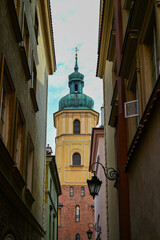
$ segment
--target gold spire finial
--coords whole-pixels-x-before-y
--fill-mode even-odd
[[[75,59],[79,58],[77,56],[77,52],[79,51],[77,47],[75,49]]]

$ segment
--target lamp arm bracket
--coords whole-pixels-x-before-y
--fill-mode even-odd
[[[90,167],[91,171],[94,164],[98,164],[101,165],[102,169],[103,168],[105,176],[108,180],[115,181],[113,180],[119,181],[119,171],[111,167],[109,168],[105,167],[99,162],[94,162]]]

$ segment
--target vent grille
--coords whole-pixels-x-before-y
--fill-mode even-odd
[[[134,101],[125,102],[124,104],[125,114],[125,118],[127,118],[137,116],[139,115],[139,107],[138,100],[134,100]]]

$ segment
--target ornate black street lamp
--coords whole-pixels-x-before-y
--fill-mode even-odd
[[[92,237],[93,231],[91,231],[91,227],[92,228],[97,232],[101,232],[101,227],[99,226],[94,225],[93,223],[89,223],[88,226],[89,228],[87,232],[88,239],[91,239]],[[93,227],[90,226],[91,224],[92,226]]]
[[[92,238],[93,231],[90,230],[90,227],[88,231],[87,230],[87,235],[89,240]]]
[[[98,195],[102,182],[102,181],[99,180],[97,176],[95,176],[95,172],[94,170],[94,175],[91,180],[87,180],[88,187],[90,192],[90,194],[93,198],[94,199],[96,195]],[[90,169],[92,170],[92,166],[95,164],[97,164],[101,165],[104,171],[105,177],[110,180],[112,181],[116,180],[116,183],[119,182],[119,172],[113,168],[109,168],[105,167],[99,162],[95,162],[91,165]]]
[[[97,175],[96,177],[94,173],[94,177],[93,175],[91,180],[87,180],[87,182],[90,194],[93,198],[94,199],[96,195],[98,195],[102,182],[103,181],[100,181],[97,177]]]

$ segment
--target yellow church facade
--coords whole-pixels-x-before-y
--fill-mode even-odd
[[[98,123],[98,113],[91,109],[71,109],[67,110],[62,110],[54,114],[54,120],[55,126],[57,130],[56,145],[56,153],[55,151],[57,166],[58,169],[61,185],[73,184],[77,185],[81,184],[86,185],[86,179],[90,177],[90,174],[88,170],[90,155],[91,134],[92,130]],[[74,123],[77,119],[80,123],[80,134],[74,134]],[[80,156],[80,165],[74,165],[73,160],[74,156],[77,152]]]

